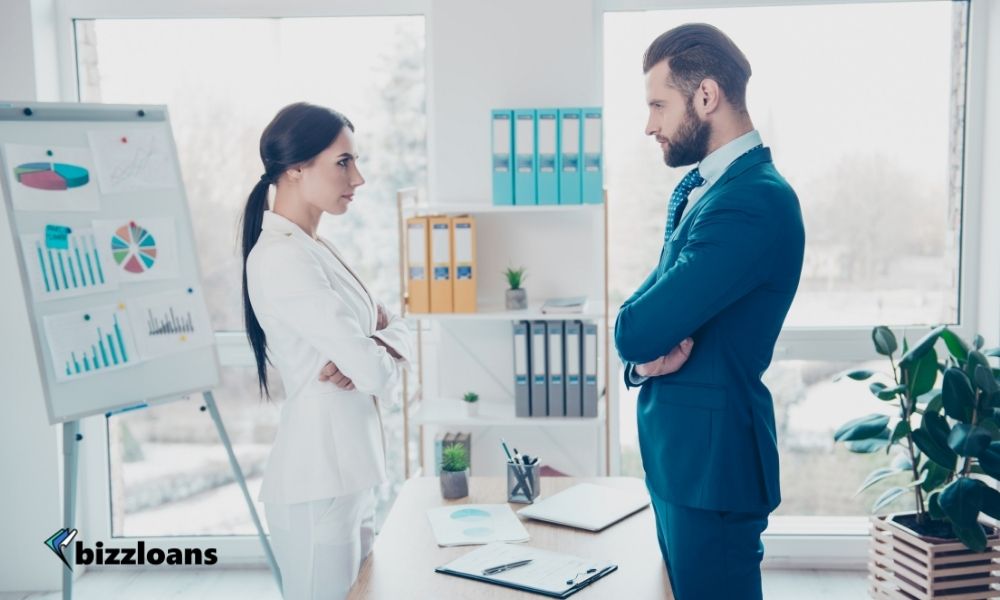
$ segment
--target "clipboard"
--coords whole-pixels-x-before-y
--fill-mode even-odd
[[[618,565],[604,561],[596,561],[521,545],[501,543],[492,543],[470,552],[447,564],[436,568],[435,572],[464,578],[554,598],[567,598],[618,569]],[[486,568],[531,558],[534,564],[491,575],[483,575],[482,571]]]

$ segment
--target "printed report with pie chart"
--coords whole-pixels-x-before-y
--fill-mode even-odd
[[[93,222],[93,228],[99,249],[103,251],[102,257],[106,270],[112,271],[121,283],[177,278],[179,273],[179,263],[175,220],[171,218],[153,218],[137,217],[133,219],[107,220],[97,220]]]
[[[14,209],[20,211],[55,211],[60,212],[97,211],[100,207],[100,197],[91,153],[88,147],[37,146],[7,144],[3,146],[5,167]]]
[[[518,517],[514,513],[508,504],[467,504],[428,509],[427,513],[434,535],[439,546],[454,546],[487,544],[493,542],[524,542],[529,540],[530,536]]]

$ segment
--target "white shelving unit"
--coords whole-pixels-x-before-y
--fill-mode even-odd
[[[556,437],[566,435],[593,436],[594,465],[589,474],[610,474],[611,394],[616,388],[611,378],[610,342],[608,338],[608,227],[607,196],[600,205],[495,206],[485,201],[456,204],[421,204],[414,189],[398,191],[399,267],[402,314],[415,325],[417,345],[416,376],[403,375],[403,445],[407,477],[434,469],[427,461],[425,428],[474,428],[481,440],[490,431],[522,432],[528,439],[548,438],[565,447]],[[511,327],[505,325],[524,320],[578,320],[598,322],[599,338],[599,405],[597,418],[516,417],[514,413]],[[411,313],[408,309],[405,221],[410,216],[471,215],[477,219],[477,294],[479,301],[476,313]],[[530,302],[527,310],[509,311],[503,307],[502,264],[510,256],[518,256],[517,264],[527,268],[526,286]],[[548,297],[587,295],[589,304],[583,314],[545,314],[539,308]],[[459,389],[437,389],[442,376],[448,384],[453,376],[471,382],[461,389],[486,389],[480,396],[478,416],[469,416]],[[412,466],[411,427],[416,429],[417,467]],[[435,330],[441,338],[436,344],[425,339]],[[453,368],[453,359],[470,362]],[[590,454],[579,450],[578,456]]]

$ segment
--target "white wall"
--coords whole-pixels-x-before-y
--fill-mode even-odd
[[[48,424],[42,397],[41,379],[37,368],[25,301],[15,255],[11,227],[5,210],[0,210],[0,305],[3,341],[0,347],[0,379],[3,383],[2,414],[0,421],[0,475],[4,491],[0,498],[0,590],[50,590],[59,588],[63,566],[41,542],[62,526],[61,489],[61,429]],[[51,84],[55,77],[52,70],[37,75],[35,61],[37,36],[33,34],[33,11],[38,14],[38,3],[30,0],[2,0],[0,7],[0,82],[0,100],[37,100],[39,87],[45,96],[55,91]]]
[[[531,108],[599,105],[601,100],[600,55],[591,0],[550,0],[543,2],[520,0],[497,2],[458,0],[434,0],[427,24],[428,45],[429,167],[429,187],[436,203],[467,202],[491,202],[489,111],[494,108]]]

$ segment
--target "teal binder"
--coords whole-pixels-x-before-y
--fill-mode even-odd
[[[493,200],[494,205],[514,205],[514,174],[512,166],[513,162],[513,110],[495,109],[491,112],[492,124],[492,166]]]
[[[559,128],[559,142],[557,166],[559,178],[559,204],[581,204],[582,200],[581,190],[582,180],[581,166],[582,136],[581,109],[567,108],[558,110]]]
[[[514,111],[514,138],[515,160],[514,187],[514,203],[518,205],[530,205],[537,204],[537,161],[536,144],[537,140],[536,113],[535,109],[520,109]]]
[[[584,204],[603,204],[603,157],[602,124],[602,108],[597,107],[582,109],[583,131],[582,141],[583,149],[582,192],[582,199]]]
[[[542,205],[552,205],[559,204],[559,173],[557,169],[558,129],[558,109],[538,109],[537,114],[537,152],[538,156],[537,165],[538,172],[537,179],[537,204]]]

